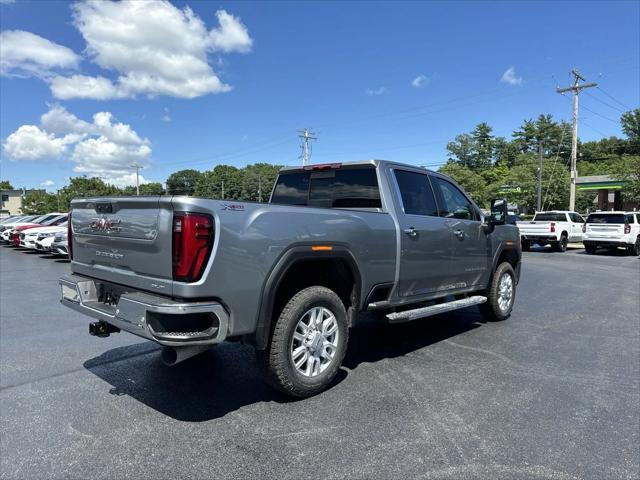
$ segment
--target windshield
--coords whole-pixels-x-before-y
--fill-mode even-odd
[[[604,224],[625,224],[625,216],[622,214],[590,214],[587,220],[587,223]]]
[[[547,213],[542,213],[536,214],[533,220],[535,221],[562,222],[566,221],[566,215],[563,213],[556,213],[551,212]]]

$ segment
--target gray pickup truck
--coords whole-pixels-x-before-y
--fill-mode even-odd
[[[268,204],[207,199],[181,196],[90,198],[73,200],[68,239],[72,273],[60,279],[62,303],[99,321],[90,324],[90,333],[101,337],[123,330],[164,345],[161,356],[165,363],[173,365],[225,340],[238,340],[254,345],[273,385],[292,396],[304,397],[319,393],[331,383],[346,353],[349,331],[364,311],[379,311],[391,322],[408,321],[476,304],[487,319],[502,320],[511,314],[520,271],[521,249],[517,227],[506,224],[506,199],[493,200],[491,214],[486,216],[455,182],[441,174],[393,162],[372,160],[363,162],[317,165],[281,170]]]

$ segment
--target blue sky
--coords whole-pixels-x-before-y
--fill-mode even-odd
[[[183,168],[209,169],[222,162],[239,166],[257,162],[298,164],[300,151],[296,129],[310,126],[317,133],[312,162],[383,158],[435,167],[446,160],[446,143],[483,120],[490,124],[497,135],[507,136],[524,120],[545,112],[569,121],[571,104],[555,92],[556,84],[567,85],[569,69],[576,67],[589,81],[597,81],[605,92],[593,89],[581,97],[580,139],[586,140],[621,134],[617,122],[622,104],[636,109],[639,103],[640,2],[251,2],[177,1],[170,4],[105,4],[0,0],[2,39],[0,98],[1,177],[18,186],[60,188],[70,175],[97,175],[120,184],[132,182],[130,163],[140,162],[144,179],[163,182],[171,172]]]

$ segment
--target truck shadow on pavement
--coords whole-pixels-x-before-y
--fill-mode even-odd
[[[269,387],[264,381],[262,373],[256,362],[252,347],[236,343],[223,343],[202,354],[171,367],[166,367],[160,360],[160,347],[151,341],[115,348],[85,362],[85,368],[112,386],[109,392],[113,395],[126,395],[161,413],[177,420],[189,422],[202,422],[222,417],[247,405],[268,402],[286,403],[297,401]],[[392,325],[367,315],[350,333],[350,343],[343,365],[330,388],[342,382],[363,362],[374,362],[401,357],[412,352],[478,327],[480,318],[475,309],[467,309],[400,325]]]

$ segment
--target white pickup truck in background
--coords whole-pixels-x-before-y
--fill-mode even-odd
[[[585,226],[585,232],[583,238],[583,242],[587,253],[591,254],[595,253],[598,247],[614,250],[620,247],[625,248],[629,254],[636,255],[640,255],[640,212],[603,211],[591,213],[588,217]]]
[[[557,251],[562,252],[566,251],[568,242],[581,242],[583,239],[583,228],[585,221],[582,216],[575,212],[565,211],[548,211],[546,212],[537,212],[532,221],[521,221],[517,222],[521,237],[522,251],[528,251],[532,243],[544,246],[549,244]]]

